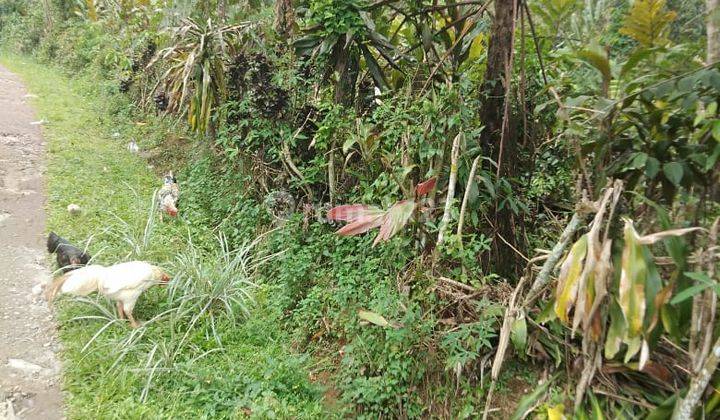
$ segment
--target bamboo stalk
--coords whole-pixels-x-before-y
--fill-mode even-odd
[[[448,184],[448,189],[446,197],[443,216],[439,228],[438,237],[435,250],[435,257],[437,257],[438,251],[443,243],[445,238],[445,233],[449,224],[450,214],[455,193],[455,188],[457,180],[458,163],[459,155],[460,142],[463,137],[462,133],[460,133],[454,137],[451,154],[451,161],[450,174]]]
[[[336,197],[336,183],[335,185],[336,180],[334,160],[334,144],[333,142],[332,148],[329,154],[328,173],[329,199],[332,206],[334,205],[334,201]]]
[[[474,179],[478,165],[482,155],[478,155],[474,160],[471,169],[465,190],[462,203],[458,221],[457,231],[456,233],[459,238],[461,238],[462,231],[466,209],[468,203],[470,187]]]
[[[703,327],[704,335],[696,366],[694,372],[698,372],[705,361],[709,353],[713,337],[714,325],[717,309],[717,296],[715,292],[715,288],[711,287],[704,291],[704,306],[706,315],[704,318]],[[710,230],[709,234],[706,265],[706,270],[709,278],[714,280],[716,273],[716,256],[714,251],[717,246],[718,234],[718,230],[720,223],[720,217],[717,217]]]

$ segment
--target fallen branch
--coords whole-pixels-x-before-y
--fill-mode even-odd
[[[539,293],[545,286],[549,282],[551,273],[563,254],[573,236],[580,227],[584,219],[580,212],[575,212],[562,234],[558,242],[553,248],[542,267],[540,272],[535,279],[523,304],[526,307],[533,302]]]
[[[514,290],[507,308],[500,333],[498,346],[492,366],[491,373],[491,382],[487,397],[483,414],[483,420],[486,420],[488,415],[494,388],[502,366],[510,339],[513,324],[517,316],[516,301],[519,293],[522,289],[528,276],[523,276]]]

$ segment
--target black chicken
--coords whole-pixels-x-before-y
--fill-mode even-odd
[[[87,264],[91,258],[91,256],[85,252],[74,246],[69,241],[50,231],[47,242],[47,248],[49,253],[55,253],[58,266],[63,272],[67,272]]]

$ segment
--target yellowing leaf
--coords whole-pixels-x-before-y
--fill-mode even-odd
[[[558,404],[553,407],[548,407],[547,410],[547,414],[548,420],[565,420],[566,418],[564,411],[565,408],[563,404]]]
[[[638,337],[642,332],[645,310],[645,284],[648,269],[647,262],[644,257],[643,246],[638,242],[639,237],[631,220],[625,219],[624,238],[625,242],[621,262],[621,275],[619,289],[619,303],[628,327],[628,338]]]
[[[578,52],[578,57],[601,73],[604,83],[609,83],[611,79],[611,72],[610,63],[607,52],[603,51],[599,46],[593,45],[584,50]]]
[[[484,48],[483,42],[484,38],[483,34],[478,34],[473,40],[470,47],[468,57],[470,60],[474,60],[478,58],[482,55]]]
[[[666,0],[635,0],[630,11],[626,17],[622,27],[620,33],[631,37],[646,47],[663,46],[669,42],[666,37],[670,24],[676,19],[676,13],[671,11],[665,11]]]
[[[556,292],[555,313],[562,322],[568,324],[568,313],[574,304],[578,293],[578,281],[582,272],[583,266],[583,262],[587,253],[588,239],[587,235],[583,235],[572,247],[561,266]]]
[[[387,327],[391,325],[383,316],[373,312],[362,310],[358,310],[358,317],[373,324],[383,327]]]

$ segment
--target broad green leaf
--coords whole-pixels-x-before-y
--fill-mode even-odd
[[[673,394],[649,413],[645,420],[665,420],[671,418],[676,404],[677,398],[677,394]]]
[[[568,314],[575,302],[578,292],[578,282],[583,268],[583,264],[587,251],[588,239],[587,234],[581,237],[572,247],[561,266],[556,292],[555,312],[560,320],[565,324],[569,323]]]
[[[381,315],[371,311],[359,310],[358,313],[358,317],[373,324],[383,327],[388,327],[392,325]]]
[[[511,339],[516,350],[520,354],[524,354],[526,346],[527,340],[527,327],[526,320],[524,314],[517,319],[513,323],[511,330]]]
[[[709,117],[713,117],[716,113],[718,108],[718,104],[716,101],[712,101],[707,107],[705,111],[705,115]]]
[[[713,138],[717,141],[720,141],[720,120],[717,120],[713,122],[712,129],[712,134]]]
[[[627,325],[621,309],[618,303],[614,299],[611,300],[609,309],[610,321],[604,349],[606,359],[612,359],[619,351],[627,329]]]
[[[634,155],[634,156],[630,164],[626,169],[636,169],[641,168],[645,166],[648,159],[648,155],[643,152],[639,152]]]
[[[667,179],[675,186],[679,186],[683,176],[683,167],[681,163],[677,162],[668,162],[663,165],[663,172]]]
[[[640,350],[643,344],[643,340],[640,335],[635,337],[626,337],[625,342],[628,347],[626,351],[624,359],[624,363],[628,363]]]
[[[360,48],[365,59],[365,62],[377,86],[383,89],[387,88],[387,84],[384,73],[382,72],[381,68],[376,59],[368,49],[367,47],[361,44]]]
[[[540,313],[537,317],[536,322],[542,324],[553,320],[557,318],[557,315],[554,310],[555,306],[555,302],[553,298],[544,306]]]
[[[668,305],[666,305],[661,308],[660,315],[664,330],[677,342],[679,342],[681,338],[682,334],[680,333],[679,322],[679,314],[675,307]]]
[[[648,158],[645,165],[645,176],[646,176],[651,179],[656,178],[654,177],[658,174],[660,167],[660,163],[657,158],[652,157],[648,157]]]
[[[709,287],[713,287],[715,283],[704,273],[696,272],[686,272],[685,275],[690,278],[698,282],[699,284],[694,285],[683,290],[676,294],[671,301],[671,304],[678,304],[702,292]]]
[[[702,283],[711,284],[713,283],[713,281],[706,273],[702,272],[686,272],[684,273],[687,277]]]
[[[670,296],[672,288],[663,288],[662,280],[655,264],[654,259],[648,247],[642,246],[643,257],[647,264],[647,275],[645,281],[645,292],[646,300],[645,304],[646,310],[643,327],[645,332],[649,333],[656,322],[659,315],[656,310],[666,303]]]
[[[493,184],[489,178],[485,176],[478,176],[478,177],[483,183],[493,199],[497,198],[496,197],[496,193],[495,188]]]

